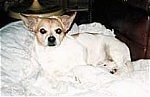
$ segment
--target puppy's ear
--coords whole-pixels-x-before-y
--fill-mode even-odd
[[[25,25],[29,30],[34,31],[37,23],[39,22],[40,18],[31,16],[23,15],[25,14],[20,14],[20,18],[21,18]]]
[[[73,12],[75,13],[70,16],[68,15],[62,15],[60,18],[64,26],[64,29],[67,31],[70,27],[76,15],[76,12]]]

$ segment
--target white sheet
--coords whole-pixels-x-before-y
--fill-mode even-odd
[[[72,96],[70,95],[79,96],[114,96],[131,96],[135,97],[139,96],[143,97],[144,96],[148,96],[150,88],[149,87],[149,74],[150,60],[143,59],[136,61],[133,62],[134,66],[134,70],[130,77],[126,76],[122,77],[123,76],[119,76],[113,75],[104,70],[100,68],[96,68],[91,66],[80,66],[74,69],[74,70],[78,71],[76,75],[82,75],[81,79],[84,83],[80,85],[72,83],[69,79],[70,78],[64,80],[65,85],[64,87],[65,91],[62,93],[57,92],[57,89],[53,89],[49,90],[49,85],[51,85],[51,83],[47,81],[43,80],[46,86],[39,85],[36,85],[36,81],[42,81],[38,79],[41,74],[41,67],[35,64],[33,68],[32,65],[33,67],[31,60],[31,52],[33,45],[33,43],[34,35],[25,28],[24,27],[22,21],[17,21],[19,22],[14,22],[0,29],[0,36],[1,49],[0,53],[1,59],[1,95],[4,96],[25,96],[23,95],[30,96],[34,96],[34,95],[38,96],[45,95],[49,96],[51,95]],[[113,31],[106,29],[105,26],[104,26],[99,23],[92,23],[90,24],[85,24],[78,26],[74,24],[74,25],[72,29],[69,33],[69,34],[73,34],[75,32],[79,31],[85,33],[83,32],[88,32],[92,30],[92,31],[96,33],[100,33],[104,35],[107,35],[114,36],[114,35]]]

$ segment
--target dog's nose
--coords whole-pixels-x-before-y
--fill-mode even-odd
[[[55,46],[56,44],[56,38],[54,36],[50,36],[49,38],[48,36],[48,46]]]
[[[56,39],[54,36],[50,36],[48,39],[48,40],[50,43],[54,43],[56,40]]]

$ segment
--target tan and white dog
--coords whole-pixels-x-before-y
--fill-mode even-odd
[[[35,34],[35,44],[34,55],[37,59],[42,68],[49,74],[53,76],[58,76],[63,75],[70,71],[74,66],[82,65],[86,65],[89,64],[93,66],[99,66],[104,68],[113,74],[123,70],[124,67],[128,69],[125,71],[132,70],[132,66],[131,62],[130,53],[128,47],[123,43],[114,37],[104,36],[105,35],[86,33],[82,33],[78,32],[78,33],[71,36],[67,35],[68,30],[69,30],[74,19],[76,15],[76,13],[75,12],[72,16],[66,15],[58,16],[54,16],[47,18],[35,17],[31,16],[21,15],[21,17],[25,24],[27,28]]]

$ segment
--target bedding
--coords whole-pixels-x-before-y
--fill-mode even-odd
[[[1,50],[0,49],[1,65],[1,96],[52,96],[56,95],[67,96],[131,96],[135,97],[139,96],[143,97],[149,95],[150,86],[149,88],[149,74],[150,60],[148,59],[142,59],[135,61],[131,62],[133,63],[134,71],[129,75],[131,76],[126,75],[122,76],[110,74],[107,70],[106,72],[103,68],[98,67],[86,66],[82,65],[73,69],[76,71],[76,75],[82,75],[82,76],[81,80],[85,83],[79,85],[74,83],[68,78],[65,77],[63,81],[56,83],[58,82],[53,82],[46,80],[44,79],[46,78],[41,78],[42,73],[42,69],[37,63],[32,61],[32,57],[31,52],[33,48],[33,46],[34,34],[28,31],[24,26],[22,21],[16,21],[18,22],[13,22],[7,25],[0,29],[0,40],[1,46],[0,44]],[[110,36],[111,37],[115,37],[114,31],[112,30],[106,29],[105,26],[99,23],[94,22],[94,23],[78,25],[74,24],[71,29],[68,33],[68,35],[74,34],[79,31],[81,33],[87,33],[91,31],[94,33],[98,33],[104,35]],[[54,86],[53,89],[49,87]],[[60,90],[60,84],[62,88]],[[38,83],[41,82],[40,84]]]

